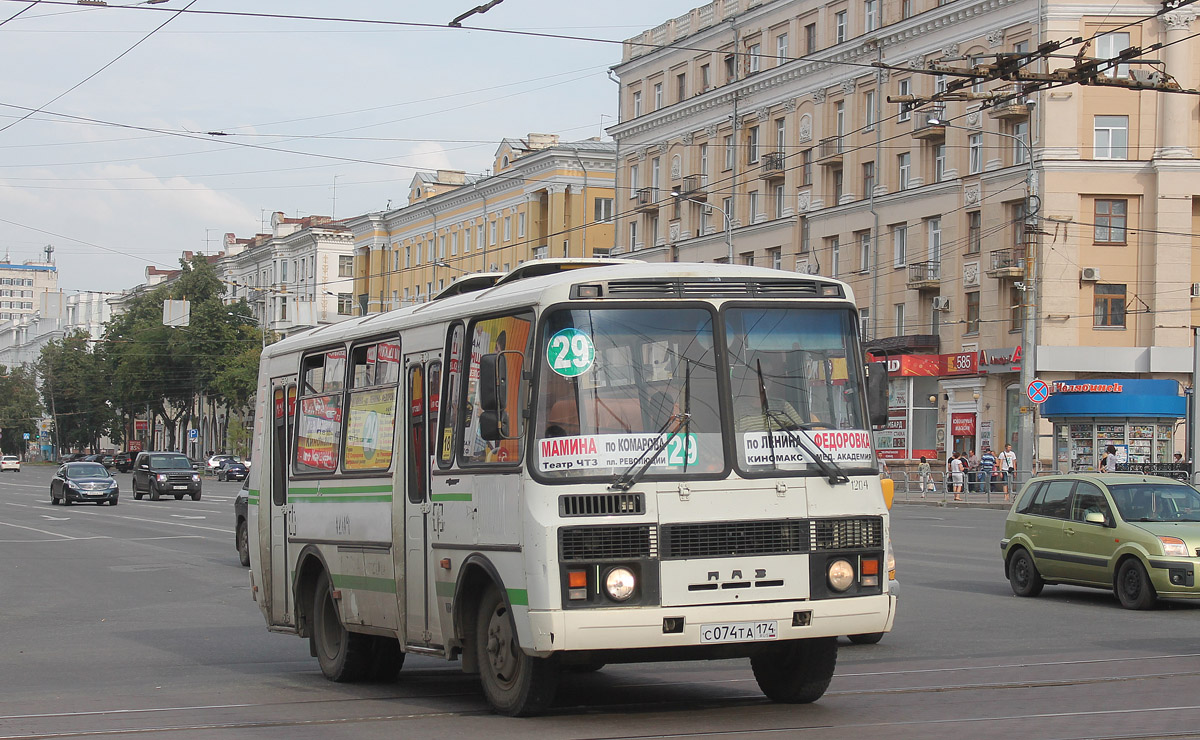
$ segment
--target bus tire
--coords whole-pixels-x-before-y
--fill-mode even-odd
[[[368,672],[372,659],[371,650],[373,646],[371,636],[351,632],[342,624],[333,594],[331,583],[327,573],[321,572],[316,581],[312,611],[313,626],[311,640],[311,646],[324,676],[330,680],[341,683],[361,680]]]
[[[496,712],[510,716],[527,716],[539,713],[550,705],[556,692],[559,674],[557,660],[553,658],[538,658],[527,655],[519,645],[514,619],[504,598],[495,586],[491,584],[482,596],[475,626],[477,659],[484,694]]]
[[[826,637],[791,641],[785,648],[751,658],[752,670],[759,687],[768,698],[775,702],[796,704],[813,702],[820,698],[829,686],[835,669],[837,654],[837,637]]]
[[[246,566],[250,566],[250,553],[248,541],[248,527],[246,521],[238,521],[236,531],[236,541],[238,554],[241,565]]]
[[[395,637],[377,636],[374,640],[372,659],[369,675],[371,681],[383,683],[389,683],[394,681],[402,668],[405,658],[405,653],[401,650],[399,642]]]

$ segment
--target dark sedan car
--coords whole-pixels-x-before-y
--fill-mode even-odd
[[[222,461],[220,466],[217,470],[216,477],[218,481],[241,481],[245,479],[248,474],[248,469],[243,462],[232,459]]]
[[[132,469],[133,461],[133,454],[126,452],[122,452],[114,455],[113,458],[113,465],[119,472],[126,473]]]
[[[89,501],[99,504],[107,503],[114,506],[118,503],[119,490],[117,482],[113,479],[104,466],[96,462],[74,462],[61,465],[50,485],[51,504],[57,505],[60,501],[67,505],[77,502]]]

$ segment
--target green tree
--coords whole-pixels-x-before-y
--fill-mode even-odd
[[[0,453],[18,455],[25,451],[27,445],[22,435],[29,434],[32,440],[38,439],[38,421],[43,413],[39,398],[35,373],[30,366],[21,366],[10,369],[0,366]]]
[[[55,426],[56,440],[61,451],[75,447],[97,449],[100,440],[114,425],[115,415],[109,401],[109,385],[105,379],[101,360],[93,350],[90,338],[85,332],[78,331],[43,346],[37,365],[37,372],[42,381],[41,391],[44,407],[50,411]]]

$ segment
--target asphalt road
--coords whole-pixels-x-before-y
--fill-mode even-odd
[[[837,675],[824,699],[811,706],[774,705],[761,698],[745,661],[617,666],[564,678],[556,708],[546,717],[517,720],[491,715],[474,679],[441,660],[410,657],[397,682],[384,685],[338,685],[323,680],[304,640],[267,632],[234,549],[232,500],[239,484],[206,481],[202,501],[133,501],[127,475],[119,475],[123,495],[118,507],[49,505],[50,466],[26,466],[22,473],[0,475],[0,739],[91,737],[184,738],[528,738],[753,738],[1061,738],[1192,737],[1200,734],[1200,605],[1171,604],[1149,612],[1125,612],[1108,593],[1050,586],[1038,599],[1016,599],[1003,578],[997,549],[1004,512],[897,505],[893,521],[902,590],[897,628],[876,646],[857,646],[843,640]]]

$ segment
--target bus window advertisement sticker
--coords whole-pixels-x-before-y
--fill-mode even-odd
[[[339,440],[341,425],[341,409],[336,396],[301,399],[300,405],[299,430],[297,442],[297,458],[300,463],[308,467],[323,470],[332,470],[336,468],[336,450]]]
[[[858,430],[791,432],[777,431],[770,435],[765,432],[751,432],[743,434],[743,452],[747,465],[765,465],[795,463],[809,464],[812,456],[794,438],[805,436],[811,441],[810,446],[820,447],[835,463],[859,463],[870,464],[873,459],[869,432]]]
[[[543,472],[592,469],[623,468],[632,465],[662,437],[658,433],[636,434],[594,435],[538,439],[539,469]],[[682,467],[697,464],[699,447],[698,435],[673,434],[666,442],[650,464],[650,468],[663,467]]]
[[[395,421],[396,388],[358,393],[351,395],[346,436],[344,467],[348,470],[386,469],[390,466],[392,454],[392,443]]]
[[[586,333],[574,328],[565,328],[551,336],[546,346],[546,361],[554,372],[565,377],[574,377],[586,373],[593,367],[595,358],[595,347],[591,339]]]

